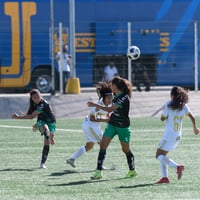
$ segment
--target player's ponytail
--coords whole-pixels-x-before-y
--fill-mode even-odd
[[[131,97],[132,91],[132,86],[130,82],[126,79],[124,79],[118,76],[114,77],[112,80],[112,84],[115,84],[119,90],[123,92],[129,96],[130,97]]]
[[[32,99],[32,95],[36,94],[36,93],[40,94],[39,90],[35,89],[33,89],[30,91],[30,95],[29,106],[28,110],[26,114],[28,114],[29,115],[30,113],[31,115],[34,110],[35,103],[34,103]]]
[[[181,110],[184,106],[187,102],[188,104],[188,96],[187,91],[180,87],[176,86],[174,86],[171,91],[171,93],[172,101],[170,102],[169,107],[174,110],[177,110],[175,109]]]

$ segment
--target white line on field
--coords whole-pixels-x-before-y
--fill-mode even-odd
[[[0,128],[8,128],[15,129],[13,128],[20,129],[30,129],[33,127],[19,126],[15,126],[11,125],[13,126],[9,125],[0,125]],[[82,130],[70,129],[58,129],[60,128],[56,129],[57,131],[72,132],[82,132]]]
[[[141,133],[150,132],[159,132],[163,133],[164,131],[164,129],[149,129],[137,130],[133,129],[132,131],[133,133],[137,132]],[[0,123],[0,128],[8,128],[15,129],[13,128],[20,129],[30,129],[31,131],[32,127],[21,126],[5,125],[1,125]],[[59,131],[68,132],[82,132],[82,130],[78,129],[80,130],[76,129],[62,129],[58,128],[55,130]],[[189,128],[184,128],[183,131],[191,131],[191,129]]]

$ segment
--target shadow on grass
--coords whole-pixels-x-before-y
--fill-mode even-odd
[[[26,169],[22,169],[18,168],[20,169],[14,168],[8,168],[0,170],[0,172],[10,172],[8,171],[13,172],[19,171],[28,172],[32,172],[38,170],[39,168]]]
[[[61,176],[69,174],[77,174],[88,173],[92,173],[96,170],[85,171],[71,170],[65,170],[61,172],[55,172],[50,174],[49,176]],[[114,166],[112,166],[112,167],[104,169],[105,170],[111,171],[115,170]]]
[[[50,186],[54,186],[52,187],[57,186],[61,186],[65,187],[70,186],[81,185],[94,183],[105,182],[116,180],[121,180],[125,178],[119,178],[117,179],[110,179],[104,180],[106,179],[102,180],[103,179],[97,180],[84,180],[72,182],[67,183],[57,184],[47,185]]]
[[[95,180],[97,181],[89,180],[81,180],[83,181],[78,181],[66,183],[58,184],[48,185],[50,186],[54,186],[52,187],[57,186],[61,186],[65,187],[70,186],[81,185],[94,183],[99,182],[105,182],[109,180]]]
[[[117,188],[120,189],[127,189],[134,188],[147,187],[154,186],[158,186],[158,184],[152,183],[143,183],[145,184],[140,184],[129,186],[121,186]]]
[[[65,170],[61,172],[55,172],[50,174],[49,176],[61,176],[69,174],[75,174],[86,173],[90,173],[94,172],[94,170],[90,171],[81,171],[69,170]]]

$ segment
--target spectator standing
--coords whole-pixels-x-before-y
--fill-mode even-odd
[[[56,57],[57,61],[58,61],[59,71],[62,70],[63,82],[63,93],[65,93],[65,91],[67,80],[70,76],[71,66],[70,68],[71,61],[71,57],[72,59],[71,55],[68,54],[68,46],[66,45],[64,45],[62,51],[63,52],[58,52],[58,53]]]
[[[113,61],[109,61],[111,62],[106,66],[105,65],[103,79],[102,81],[105,82],[109,82],[111,81],[113,77],[118,75],[118,71]]]

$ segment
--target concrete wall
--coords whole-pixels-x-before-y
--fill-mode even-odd
[[[57,118],[83,118],[89,113],[89,109],[87,106],[87,101],[92,98],[95,102],[98,98],[94,88],[92,91],[87,91],[82,93],[78,95],[71,95],[71,94],[59,96],[44,95],[43,97],[48,100],[52,107],[54,111]],[[144,117],[149,116],[162,106],[165,102],[169,100],[169,90],[163,91],[152,90],[151,92],[133,92],[133,95],[131,99],[131,103],[130,116],[133,117]],[[29,94],[5,94],[7,95],[0,94],[0,119],[10,119],[12,113],[21,111],[26,112],[28,108],[29,104]],[[199,101],[199,93],[189,92],[189,105],[192,111],[196,116],[200,116]]]

